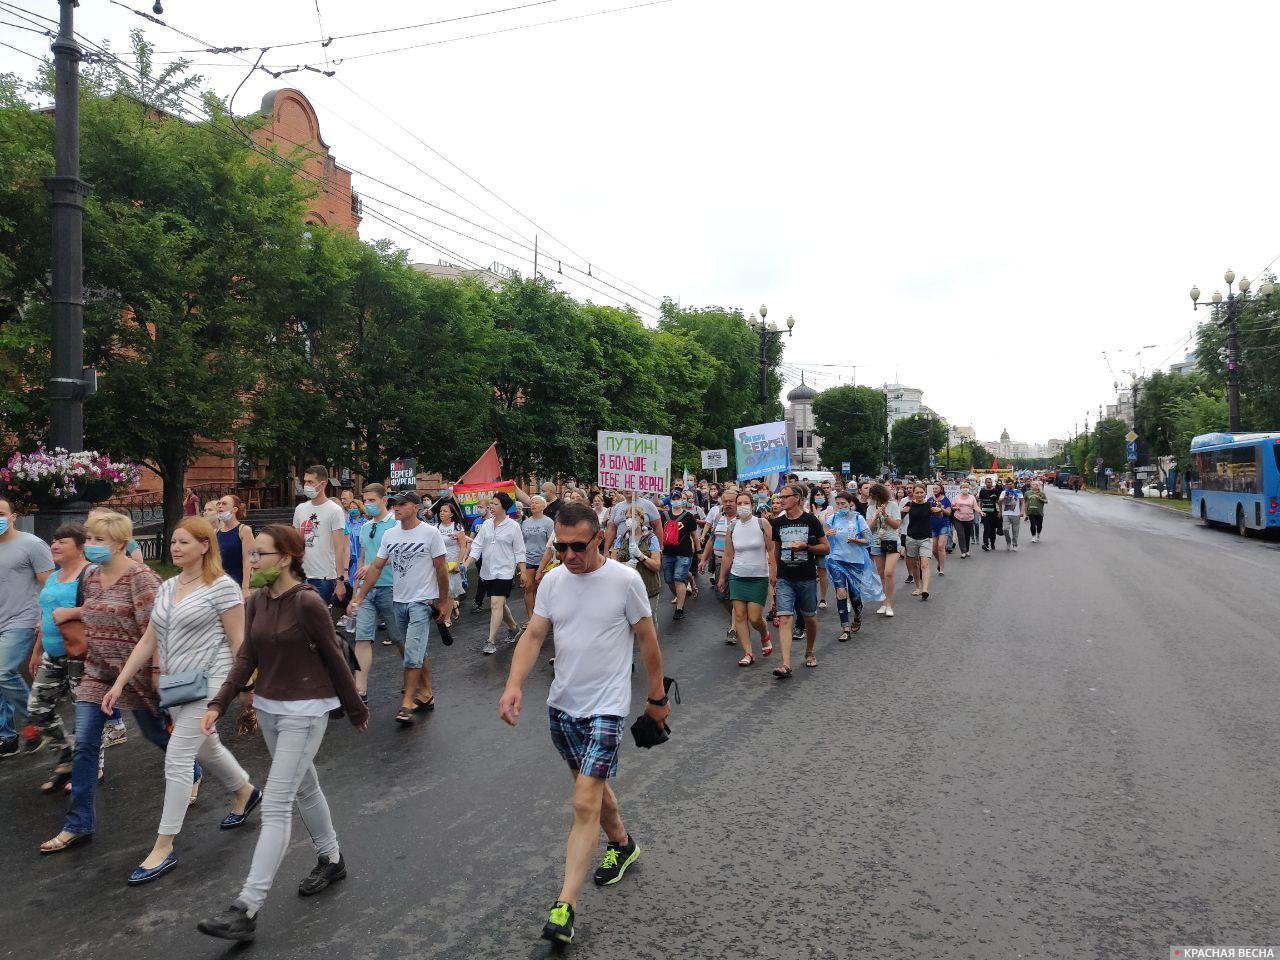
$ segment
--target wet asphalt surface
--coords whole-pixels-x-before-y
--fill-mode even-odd
[[[835,606],[824,613],[818,667],[778,684],[767,661],[739,669],[718,608],[705,593],[679,625],[661,610],[666,672],[680,679],[684,700],[672,716],[673,740],[651,752],[625,746],[616,790],[643,855],[618,887],[583,891],[573,954],[583,958],[1161,957],[1170,944],[1280,942],[1280,806],[1276,786],[1280,546],[1200,526],[1172,512],[1095,495],[1058,492],[1049,506],[1046,542],[950,562],[927,604],[900,593],[894,621],[873,617],[850,644],[835,643]],[[344,721],[332,722],[317,763],[351,875],[315,899],[294,894],[315,859],[300,821],[248,953],[271,958],[540,958],[552,952],[536,935],[560,884],[571,780],[549,741],[542,706],[551,671],[541,666],[527,685],[523,723],[510,731],[495,713],[511,652],[480,657],[480,620],[468,612],[453,648],[432,647],[439,710],[408,731],[391,722],[400,681],[394,648],[376,646],[371,731],[360,736]],[[38,857],[36,846],[59,829],[64,803],[38,794],[46,756],[0,762],[0,867],[10,887],[0,907],[0,958],[223,957],[242,950],[197,934],[194,923],[232,900],[246,872],[257,830],[218,831],[226,802],[210,780],[178,841],[179,868],[149,887],[127,888],[123,880],[149,849],[161,805],[162,756],[130,724],[130,743],[110,750],[95,842],[54,857]],[[269,761],[259,736],[236,737],[225,721],[225,740],[253,776],[264,777]]]

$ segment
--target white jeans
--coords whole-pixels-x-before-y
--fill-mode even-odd
[[[289,843],[291,832],[294,799],[319,856],[334,860],[339,857],[338,841],[327,802],[318,782],[313,762],[329,722],[327,714],[316,717],[281,716],[258,710],[259,726],[273,758],[261,805],[261,827],[249,873],[237,900],[254,916],[264,903]]]
[[[194,761],[198,759],[205,774],[212,773],[229,792],[235,792],[250,782],[248,775],[230,752],[221,742],[217,732],[207,738],[201,730],[201,723],[207,708],[207,699],[201,699],[168,709],[174,725],[165,756],[165,794],[158,834],[172,836],[180,833],[189,804],[193,782]],[[209,675],[208,688],[211,694],[217,691],[225,680],[225,675]]]

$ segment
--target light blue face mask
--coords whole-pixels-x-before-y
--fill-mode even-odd
[[[372,504],[366,503],[364,506],[365,513],[370,517],[377,517],[381,511],[377,504]]]
[[[8,532],[10,523],[8,517],[0,517],[0,536],[2,536]]]
[[[85,545],[84,553],[87,560],[92,563],[101,564],[108,562],[112,556],[112,551],[108,546],[97,544]]]
[[[841,509],[836,511],[833,515],[833,519],[843,519],[848,516],[850,510],[846,509]]]

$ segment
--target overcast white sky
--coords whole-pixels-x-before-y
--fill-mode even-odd
[[[263,62],[281,65],[350,57],[331,79],[312,73],[250,77],[235,104],[248,113],[273,86],[297,85],[316,103],[325,135],[338,161],[512,236],[538,232],[349,91],[357,92],[538,222],[544,250],[582,267],[565,244],[628,285],[690,305],[769,306],[771,320],[798,320],[786,354],[821,388],[852,377],[871,386],[895,379],[925,389],[925,403],[988,440],[1007,427],[1015,441],[1063,437],[1114,397],[1104,349],[1116,373],[1178,361],[1196,321],[1186,292],[1196,281],[1209,296],[1227,265],[1252,279],[1280,254],[1280,231],[1275,230],[1276,129],[1273,43],[1280,11],[1274,2],[1086,2],[1065,6],[1006,2],[885,4],[744,0],[675,0],[624,12],[360,59],[356,55],[626,6],[640,0],[554,0],[529,9],[410,31],[270,51]],[[165,0],[165,21],[217,46],[277,44],[320,37],[315,0]],[[529,0],[436,0],[406,4],[318,0],[326,37],[492,10]],[[104,0],[81,0],[80,32],[123,50],[128,29],[141,24],[161,51],[200,46]],[[519,259],[392,212],[393,216],[471,260],[530,269]],[[246,73],[233,57],[192,54],[202,73],[226,96]],[[363,237],[388,236],[432,263],[439,254],[367,217]],[[34,53],[48,49],[42,37],[0,24],[0,39]],[[390,153],[402,154],[498,218],[492,220]],[[0,47],[0,69],[30,73],[35,63]],[[356,188],[410,207],[415,204],[357,175]],[[5,0],[56,17],[53,0]],[[570,282],[574,294],[611,302]]]

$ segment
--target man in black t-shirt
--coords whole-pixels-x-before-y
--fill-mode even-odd
[[[662,576],[676,599],[675,620],[685,619],[684,605],[690,571],[695,553],[699,546],[698,535],[699,523],[694,512],[687,507],[682,490],[674,490],[662,526]]]
[[[982,524],[982,550],[986,551],[995,549],[997,535],[1001,532],[1001,519],[999,509],[999,498],[1002,490],[996,486],[993,477],[987,476],[978,494],[978,498]]]
[[[792,676],[790,661],[794,619],[798,614],[803,620],[806,645],[805,664],[809,667],[817,667],[814,651],[817,629],[817,610],[818,592],[816,574],[816,558],[829,553],[829,546],[823,525],[817,518],[803,509],[809,491],[801,484],[792,483],[783,487],[780,493],[782,513],[772,521],[773,531],[771,549],[775,561],[776,577],[774,582],[776,607],[780,620],[781,665],[772,672],[781,680]]]

